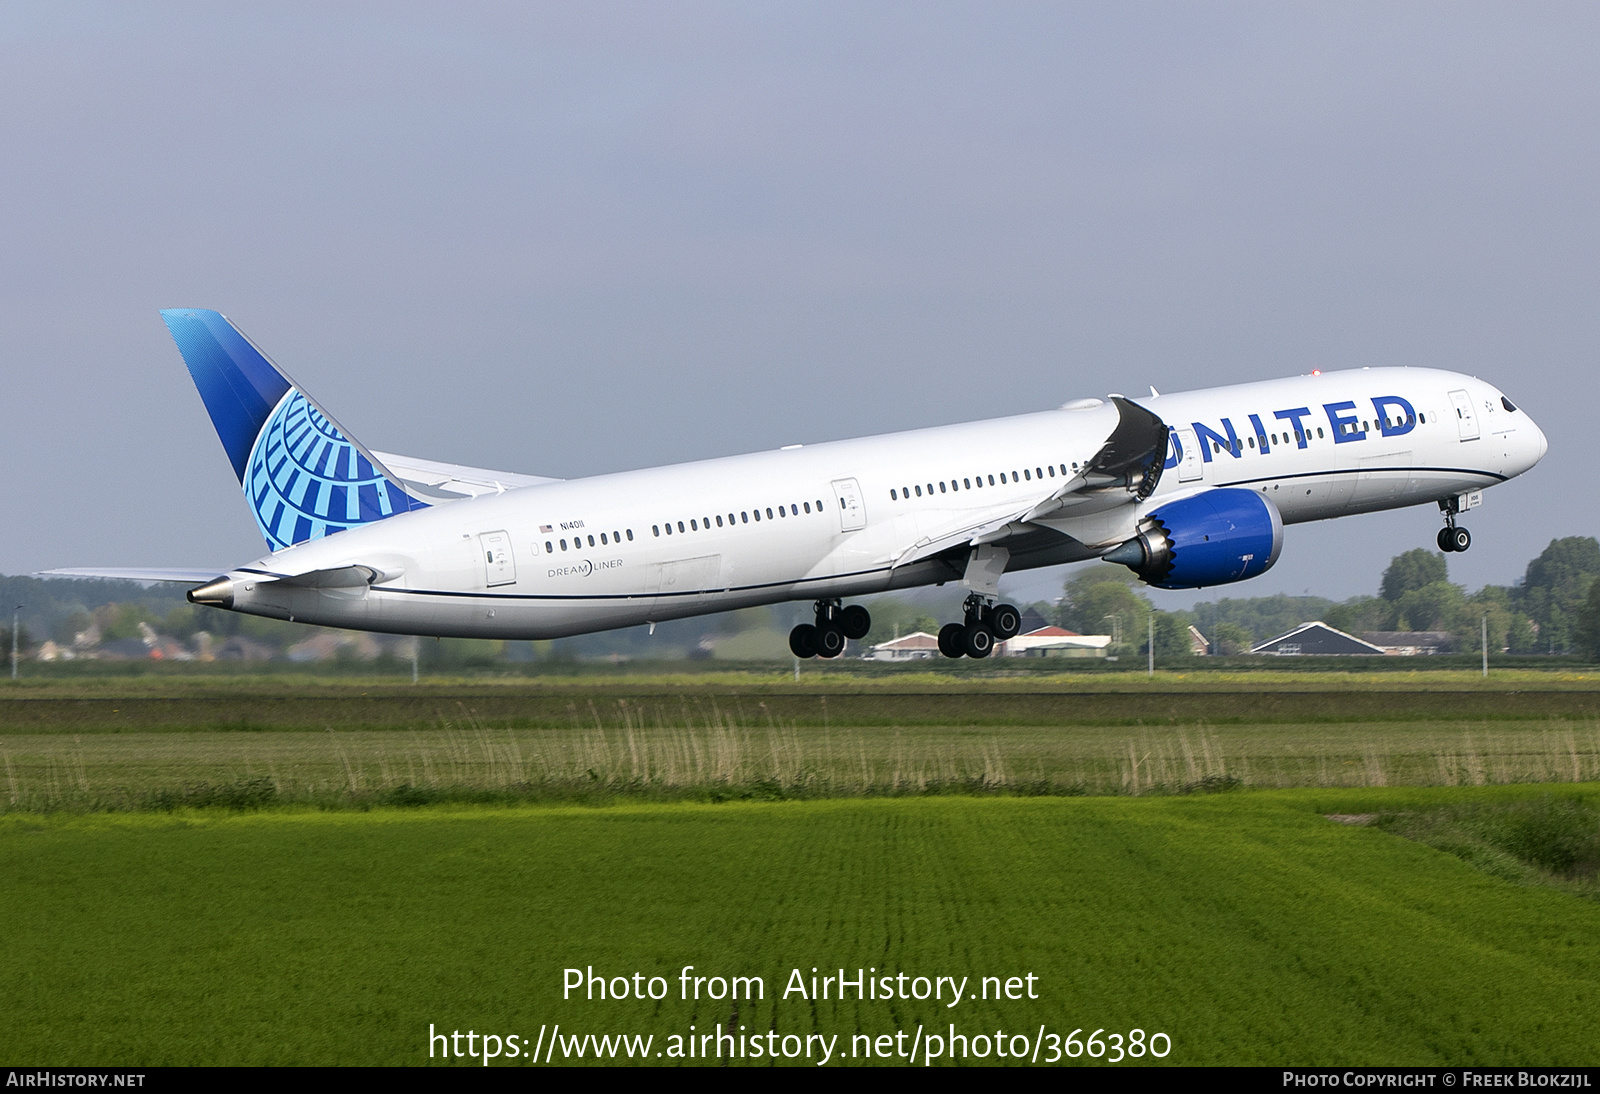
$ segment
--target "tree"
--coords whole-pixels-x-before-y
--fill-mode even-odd
[[[1421,587],[1411,589],[1398,599],[1396,630],[1427,631],[1454,631],[1466,605],[1464,590],[1446,581],[1435,581]],[[1476,624],[1477,613],[1473,613],[1473,619]]]
[[[1137,578],[1120,566],[1088,566],[1064,584],[1065,595],[1060,612],[1060,625],[1075,632],[1087,634],[1114,634],[1120,629],[1125,645],[1142,642],[1146,624],[1146,617],[1151,609],[1149,601],[1131,586]],[[1113,617],[1117,621],[1115,629],[1112,623]]]
[[[1591,583],[1600,572],[1600,543],[1593,537],[1574,536],[1553,540],[1540,555],[1529,563],[1519,592],[1522,608],[1538,627],[1538,648],[1545,652],[1564,652],[1571,642],[1571,623],[1589,595]]]
[[[1600,661],[1600,581],[1592,581],[1589,594],[1579,610],[1573,629],[1573,645],[1589,661]]]
[[[1446,560],[1442,554],[1417,547],[1394,557],[1382,577],[1380,592],[1382,599],[1391,602],[1397,602],[1407,593],[1435,583],[1442,583],[1448,580]]]
[[[1248,653],[1254,644],[1253,635],[1242,626],[1229,622],[1222,622],[1214,625],[1209,636],[1213,653],[1217,655],[1238,655]]]
[[[1188,623],[1181,615],[1165,612],[1154,612],[1153,621],[1146,619],[1147,626],[1153,625],[1156,661],[1162,665],[1176,659],[1188,659],[1194,655]],[[1149,653],[1148,630],[1139,643],[1139,653]]]

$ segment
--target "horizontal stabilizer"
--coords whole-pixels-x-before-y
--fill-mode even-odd
[[[99,578],[151,582],[196,583],[207,582],[229,571],[226,567],[209,569],[68,568],[62,568],[36,572],[35,576],[52,577]]]
[[[426,498],[430,502],[445,502],[504,492],[508,490],[562,481],[558,479],[473,467],[375,451],[373,455],[398,478],[409,493]]]

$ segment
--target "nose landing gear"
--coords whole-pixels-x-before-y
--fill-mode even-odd
[[[1464,552],[1470,548],[1471,536],[1469,530],[1456,526],[1455,519],[1460,510],[1459,498],[1451,498],[1439,502],[1440,508],[1444,515],[1446,526],[1439,531],[1436,541],[1440,550],[1446,553]]]
[[[1008,640],[1020,632],[1021,618],[1018,608],[1009,604],[990,605],[984,597],[975,594],[968,597],[964,605],[964,622],[950,623],[941,628],[938,637],[939,651],[946,657],[955,658],[966,656],[976,659],[985,658],[993,652],[996,642]]]
[[[872,626],[869,611],[860,605],[842,606],[838,599],[818,600],[815,606],[816,624],[801,624],[793,628],[789,637],[790,649],[795,656],[803,659],[813,657],[834,658],[844,653],[847,640],[858,640],[866,636]]]

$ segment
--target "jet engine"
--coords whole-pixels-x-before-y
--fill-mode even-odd
[[[1198,588],[1234,582],[1261,575],[1276,562],[1283,544],[1283,522],[1277,507],[1263,494],[1244,489],[1224,487],[1158,506],[1141,521],[1138,534],[1102,556],[1105,561],[1125,564],[1149,585],[1165,589]]]

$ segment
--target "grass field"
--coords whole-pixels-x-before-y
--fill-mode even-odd
[[[783,682],[735,674],[641,680],[426,684],[268,679],[38,683],[0,693],[0,810],[171,808],[178,805],[305,802],[326,806],[492,799],[504,802],[824,797],[923,794],[1164,794],[1222,787],[1473,785],[1600,780],[1600,690],[1595,679],[1564,673],[1491,680],[1445,672],[1418,678],[1279,674],[1270,688],[1255,678],[1103,677],[926,685],[915,680]]]
[[[12,1064],[427,1063],[429,1028],[493,1033],[502,1065],[525,1065],[536,1044],[554,1063],[603,1036],[653,1037],[638,1063],[720,1031],[817,1058],[831,1036],[830,1063],[904,1063],[909,1045],[996,1062],[995,1032],[1048,1063],[1071,1032],[1170,1037],[1169,1063],[1348,1064],[1595,1064],[1600,1051],[1600,679],[1570,672],[1490,679],[1461,673],[1042,677],[1014,680],[804,679],[704,673],[689,677],[425,682],[274,677],[33,681],[0,690],[0,969],[0,1062]],[[866,968],[945,984],[940,999],[815,999],[784,990],[817,974]],[[562,999],[563,969],[592,967],[606,977],[660,977],[661,999]],[[704,977],[759,977],[763,997],[680,999],[682,966]],[[949,975],[980,996],[948,1008]],[[1367,825],[1333,824],[1325,814],[1357,814]]]
[[[560,808],[225,812],[0,818],[0,918],[7,924],[0,1020],[8,1063],[427,1063],[429,1026],[528,1038],[559,1022],[564,1035],[649,1034],[654,1051],[671,1050],[670,1036],[710,1030],[837,1035],[834,1062],[850,1062],[854,1036],[941,1031],[1064,1036],[1076,1028],[1168,1034],[1171,1063],[1346,1064],[1595,1064],[1600,1038],[1600,903],[1487,875],[1454,857],[1374,828],[1337,825],[1321,816],[1531,798],[1540,787],[1265,791],[1187,798],[930,799]],[[781,998],[793,968],[972,978],[1035,976],[1036,999],[936,1002]],[[562,999],[563,969],[592,967],[608,976],[661,975],[672,991],[664,1001]],[[679,1000],[681,966],[703,975],[762,977],[763,1000]],[[1593,803],[1600,787],[1566,790]]]

